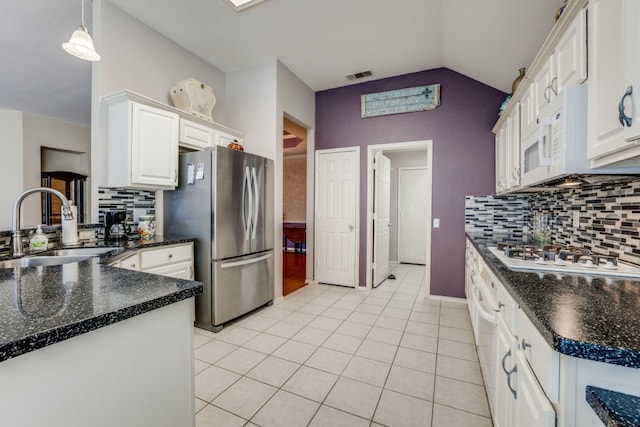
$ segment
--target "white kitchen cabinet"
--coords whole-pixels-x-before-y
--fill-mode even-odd
[[[110,265],[122,268],[167,276],[189,280],[194,280],[193,242],[180,244],[141,249],[122,259]]]
[[[535,99],[535,86],[531,83],[520,101],[521,111],[521,138],[523,139],[527,137],[537,130],[538,121],[537,119]]]
[[[517,340],[505,323],[501,316],[498,316],[497,327],[498,325],[497,355],[500,362],[497,370],[496,389],[496,395],[494,413],[494,423],[496,427],[510,427],[514,425],[514,418],[517,394],[516,386],[517,374],[517,369],[515,353],[517,346]]]
[[[178,157],[178,135],[179,117],[177,113],[139,102],[126,91],[105,98],[108,108],[108,187],[171,190],[177,185]]]
[[[236,141],[241,144],[243,143],[243,138],[241,135],[232,133],[230,132],[219,131],[218,134],[218,145],[226,147],[232,142]]]
[[[542,65],[534,77],[532,85],[532,97],[529,106],[532,117],[528,120],[528,124],[535,122],[535,126],[526,128],[527,132],[524,136],[529,136],[538,126],[538,119],[543,116],[549,115],[549,109],[556,98],[560,96],[565,87],[583,83],[587,78],[587,9],[582,9],[565,30],[555,46],[550,56]]]
[[[143,249],[139,251],[140,261],[140,270],[144,272],[191,280],[194,280],[193,255],[193,243],[182,244]]]
[[[552,55],[553,67],[553,74],[551,80],[551,89],[552,95],[559,94],[566,87],[583,83],[587,78],[587,9],[582,9],[574,19],[564,33],[557,45],[554,54]]]
[[[496,194],[503,194],[507,189],[507,170],[506,172],[507,164],[507,124],[499,129],[495,136],[495,164],[496,178],[495,176]]]
[[[112,266],[118,267],[120,268],[138,271],[140,270],[139,260],[139,256],[137,252],[134,253],[126,257],[115,262],[110,264]]]
[[[589,8],[589,37],[590,43],[589,60],[588,145],[588,156],[595,167],[618,163],[625,166],[640,165],[640,109],[640,31],[639,27],[640,3],[636,0],[591,0]],[[623,114],[630,120],[625,122]]]
[[[556,423],[556,415],[553,407],[545,395],[537,381],[536,376],[527,362],[527,358],[522,350],[516,350],[516,363],[518,368],[517,375],[517,395],[514,418],[514,425],[520,427],[555,427]]]
[[[179,129],[179,145],[194,149],[200,150],[212,147],[216,145],[218,140],[218,133],[214,128],[203,125],[187,119],[180,118]]]
[[[511,111],[508,117],[496,134],[496,193],[501,194],[506,193],[520,188],[520,153],[521,139],[520,134],[520,107],[519,103]]]
[[[525,355],[534,372],[542,388],[550,400],[555,403],[559,400],[560,365],[559,358],[559,353],[553,350],[539,332],[522,309],[519,309],[518,318],[518,343],[520,351]]]

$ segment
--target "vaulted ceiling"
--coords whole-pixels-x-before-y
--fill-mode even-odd
[[[269,0],[238,13],[231,10],[224,0],[110,0],[141,21],[225,72],[231,72],[278,59],[312,89],[318,91],[353,84],[344,75],[367,70],[374,72],[365,81],[445,66],[508,93],[519,68],[528,66],[554,24],[554,15],[563,0]],[[36,0],[0,0],[0,103],[0,108],[12,108],[88,124],[90,89],[90,64],[69,57],[60,47],[80,21],[80,8],[77,0],[40,1]]]

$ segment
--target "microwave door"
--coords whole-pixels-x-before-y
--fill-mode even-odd
[[[545,120],[541,118],[541,125],[538,131],[533,132],[523,141],[522,152],[522,186],[530,186],[540,183],[550,178],[550,166],[551,162],[550,155],[551,120],[547,125]]]

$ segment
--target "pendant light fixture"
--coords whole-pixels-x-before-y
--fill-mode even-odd
[[[95,50],[93,40],[84,23],[84,0],[81,0],[82,22],[73,33],[70,38],[69,42],[61,44],[64,50],[72,55],[84,60],[91,61],[96,61],[100,60],[100,55]]]

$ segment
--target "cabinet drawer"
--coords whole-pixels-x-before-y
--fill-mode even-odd
[[[509,293],[507,292],[502,283],[498,283],[497,290],[497,305],[503,319],[510,332],[514,335],[518,335],[518,306]]]
[[[193,280],[193,267],[191,261],[187,261],[178,263],[167,265],[162,266],[145,270],[146,273],[156,274],[171,277],[189,280]]]
[[[557,403],[559,399],[559,353],[555,351],[550,347],[524,312],[520,309],[518,312],[518,345],[524,354],[542,388],[551,402]]]
[[[185,119],[180,119],[179,136],[179,141],[181,145],[183,145],[195,148],[205,148],[214,146],[216,142],[216,131],[213,129]]]
[[[185,245],[181,245],[171,246],[155,249],[144,250],[140,252],[140,266],[141,270],[146,271],[152,268],[184,261],[192,261],[192,244],[187,244]]]
[[[110,264],[110,265],[121,268],[125,269],[134,270],[138,271],[140,269],[139,262],[139,257],[137,252],[133,254],[114,263]]]

